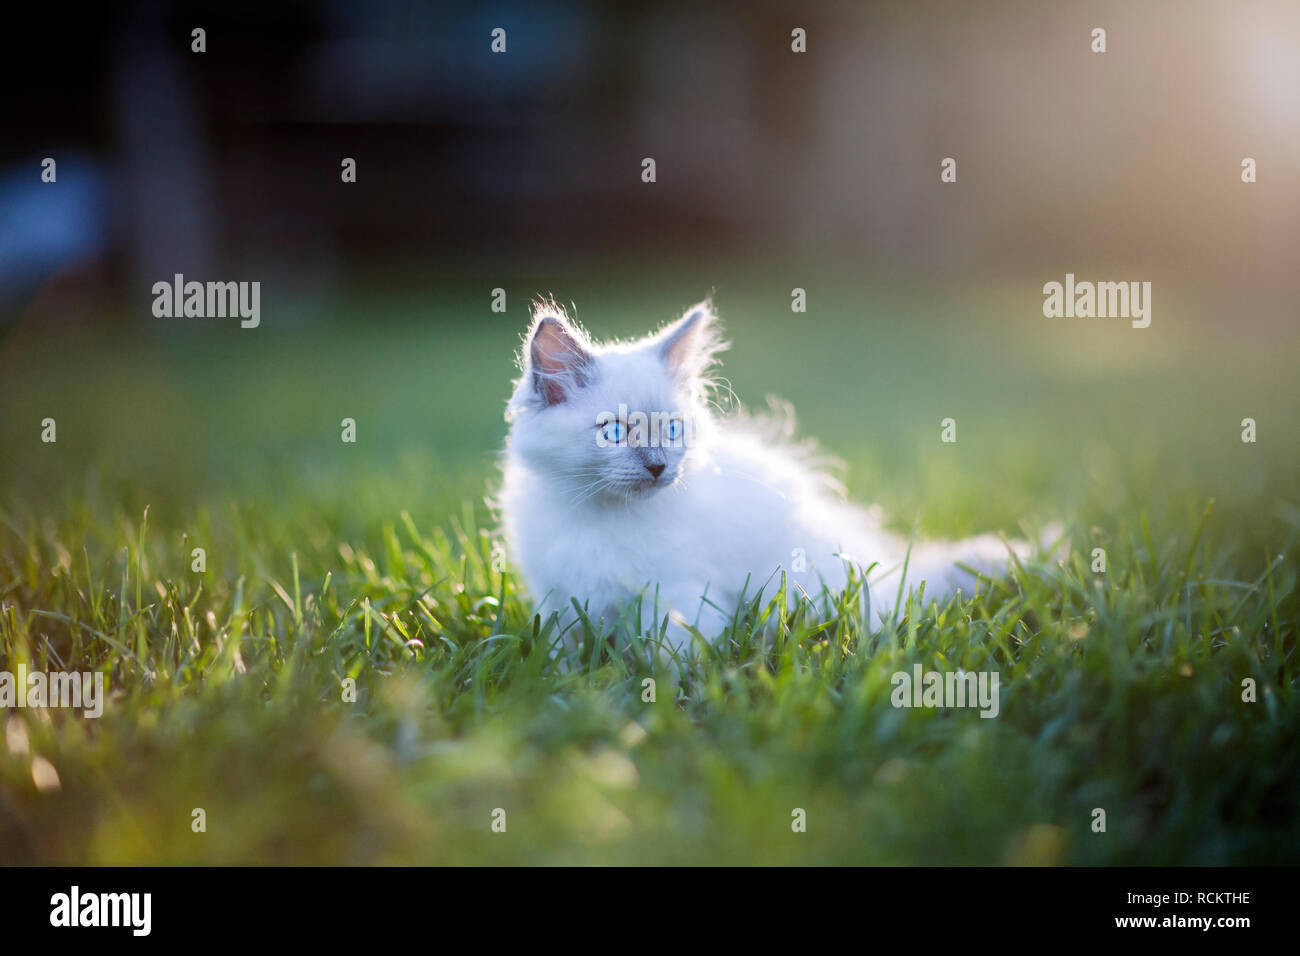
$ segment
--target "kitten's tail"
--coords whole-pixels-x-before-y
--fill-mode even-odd
[[[1068,553],[1069,545],[1063,524],[1053,523],[1042,531],[1037,544],[1024,540],[1006,540],[995,534],[985,534],[955,541],[918,542],[914,544],[907,559],[903,594],[919,591],[923,581],[926,604],[932,599],[945,600],[960,589],[966,595],[973,594],[980,578],[999,578],[1006,575],[1014,559],[1023,562],[1034,560],[1044,562],[1062,558]],[[883,580],[897,587],[899,572]]]

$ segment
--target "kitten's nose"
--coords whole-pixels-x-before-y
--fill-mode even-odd
[[[645,467],[651,474],[656,479],[660,477],[665,469],[665,464],[651,464],[647,463]]]

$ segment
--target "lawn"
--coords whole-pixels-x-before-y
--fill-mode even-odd
[[[0,747],[0,863],[849,863],[1220,864],[1300,861],[1300,712],[1296,662],[1300,449],[1296,376],[1300,336],[1264,322],[1249,332],[1169,296],[1145,331],[1121,321],[1044,319],[1038,281],[979,286],[871,280],[825,272],[683,267],[666,276],[611,271],[596,279],[532,275],[356,284],[327,302],[286,302],[265,291],[259,330],[208,319],[146,324],[147,302],[107,322],[44,314],[7,330],[0,351],[0,670],[102,670],[111,696],[97,721],[68,710],[9,710]],[[553,290],[598,337],[634,334],[669,318],[711,289],[734,344],[723,372],[747,406],[773,392],[795,403],[802,432],[845,461],[852,496],[884,505],[897,528],[947,536],[1065,521],[1074,547],[1063,564],[1032,565],[958,603],[902,606],[895,620],[867,632],[847,613],[823,627],[801,613],[778,621],[771,647],[754,638],[773,607],[738,608],[734,626],[684,667],[679,684],[589,640],[583,653],[552,659],[553,626],[539,619],[498,553],[485,500],[505,430],[502,414],[529,295]],[[892,707],[890,676],[918,663],[929,669],[999,672],[1001,713]],[[791,287],[809,288],[809,313],[790,313]],[[510,293],[506,314],[488,310],[495,285]],[[943,418],[957,420],[957,443],[939,441]],[[356,419],[357,442],[341,442],[341,419]],[[56,419],[57,442],[40,441],[44,418]],[[1240,440],[1245,417],[1256,419],[1258,441]],[[1093,572],[1093,548],[1105,549],[1106,572]],[[795,808],[806,811],[806,833],[791,830]]]

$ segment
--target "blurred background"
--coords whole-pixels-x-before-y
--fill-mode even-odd
[[[124,3],[58,18],[39,6],[11,13],[0,89],[7,129],[0,155],[0,441],[30,449],[40,419],[55,414],[68,441],[0,467],[0,476],[35,487],[99,460],[123,465],[188,488],[279,459],[295,471],[337,458],[338,420],[358,416],[365,455],[401,457],[423,446],[447,475],[461,462],[479,485],[504,432],[500,416],[530,298],[554,292],[598,336],[641,333],[712,291],[736,344],[727,373],[751,405],[772,390],[796,401],[811,432],[879,478],[932,435],[938,416],[987,404],[977,454],[1036,462],[1053,439],[1105,461],[1111,443],[1146,448],[1140,428],[1219,451],[1245,415],[1276,405],[1269,438],[1290,440],[1300,205],[1300,8],[1292,2],[996,3],[749,3],[731,10],[668,2],[323,3]],[[1044,319],[1042,285],[1070,272],[1082,279],[1152,281],[1152,328],[1136,332],[1124,321]],[[232,319],[154,319],[152,285],[179,272],[194,280],[261,281],[261,328],[246,332]],[[790,312],[793,288],[807,290],[808,313]],[[939,181],[944,157],[957,159],[957,183]],[[1258,162],[1258,183],[1241,182],[1242,158]],[[57,183],[40,181],[44,157],[57,160]],[[1091,52],[1094,27],[1107,30],[1107,53]],[[342,159],[356,159],[356,183],[341,182]],[[793,29],[806,30],[807,53],[791,52]],[[491,311],[494,288],[507,291],[507,312]],[[644,158],[656,160],[656,183],[641,181]],[[205,30],[206,53],[192,52],[192,29]],[[506,52],[491,52],[493,29],[505,30]]]
[[[712,12],[686,2],[323,3],[119,3],[61,19],[38,7],[11,15],[3,92],[6,133],[0,181],[0,304],[12,318],[42,296],[119,296],[126,318],[147,320],[148,285],[177,271],[201,277],[260,278],[272,298],[296,287],[324,298],[357,273],[412,265],[422,276],[461,275],[468,259],[493,272],[523,263],[792,256],[872,273],[983,277],[1107,269],[1110,278],[1199,277],[1260,298],[1290,288],[1300,236],[1300,8],[1291,2],[999,3],[811,3],[793,12],[772,1]],[[1248,188],[1239,180],[1242,157],[1257,159],[1260,183]],[[40,183],[41,159],[58,160],[58,188]],[[958,184],[940,185],[939,161],[957,158]],[[357,184],[340,182],[342,157],[358,160]],[[1108,30],[1108,53],[1091,53],[1091,29]],[[658,183],[640,182],[642,158],[656,159]],[[792,28],[807,30],[807,54],[791,53]],[[206,29],[207,52],[191,53],[192,28]],[[505,29],[507,52],[491,53],[490,32]]]

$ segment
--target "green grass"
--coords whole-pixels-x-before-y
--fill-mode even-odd
[[[257,334],[199,324],[152,333],[73,327],[12,330],[1,350],[0,669],[101,669],[112,696],[99,721],[61,710],[9,712],[0,746],[0,863],[1274,863],[1300,858],[1296,543],[1300,520],[1295,334],[1224,330],[1185,309],[1157,315],[1150,330],[1045,321],[1034,284],[944,294],[821,282],[807,317],[788,314],[791,281],[739,275],[712,279],[735,345],[725,373],[748,405],[772,390],[796,403],[803,431],[846,460],[854,497],[884,503],[900,527],[953,535],[1062,518],[1075,544],[1063,567],[1030,567],[958,604],[904,607],[895,622],[867,633],[846,613],[825,625],[763,605],[741,608],[729,633],[686,665],[679,686],[660,671],[655,702],[642,701],[644,645],[613,655],[593,640],[559,664],[547,652],[555,631],[534,617],[515,577],[493,569],[491,524],[484,506],[527,292],[554,287],[596,334],[631,334],[666,318],[710,287],[698,278],[513,283],[510,314],[492,315],[480,291],[341,299],[335,314],[286,331],[267,318]],[[890,675],[913,667],[999,671],[1002,713],[892,708]],[[939,420],[958,418],[958,444],[939,443]],[[358,444],[339,442],[341,418],[358,419]],[[1259,443],[1242,444],[1239,421],[1257,418]],[[43,417],[57,418],[58,443],[39,443]],[[1091,548],[1107,549],[1107,573],[1089,570]],[[791,832],[792,809],[807,810],[807,833]],[[207,833],[191,832],[191,810],[206,810]],[[195,546],[207,551],[206,573],[189,570]],[[1257,703],[1242,702],[1242,679],[1257,681]],[[1092,833],[1093,808],[1106,809],[1107,832]],[[491,832],[493,809],[506,810],[506,833]],[[341,700],[344,679],[356,680],[357,701]]]

